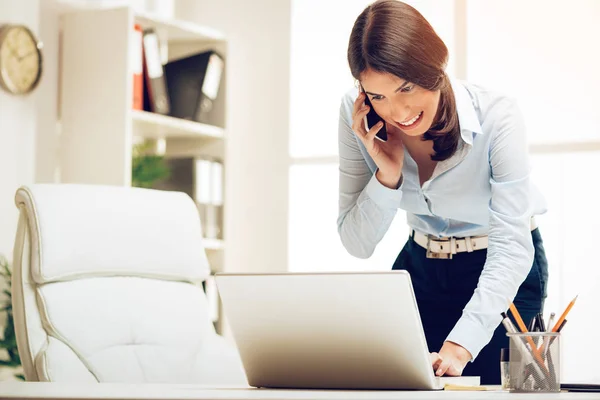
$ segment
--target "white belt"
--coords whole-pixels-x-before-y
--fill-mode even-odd
[[[416,243],[427,250],[427,258],[442,259],[452,259],[453,255],[462,252],[471,252],[488,248],[488,236],[476,236],[460,238],[448,237],[439,238],[435,236],[422,233],[411,228],[410,233]],[[531,220],[531,232],[537,228],[537,223],[533,217]]]

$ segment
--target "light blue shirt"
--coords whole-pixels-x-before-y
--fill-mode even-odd
[[[447,339],[463,346],[472,354],[474,360],[490,339],[501,321],[500,313],[506,311],[533,264],[534,254],[530,223],[531,217],[546,212],[545,200],[531,182],[527,140],[524,120],[514,99],[476,85],[452,79],[461,131],[457,152],[447,160],[438,162],[430,179],[420,186],[416,163],[405,148],[402,185],[396,190],[385,187],[375,177],[376,165],[352,130],[352,109],[358,92],[355,88],[344,95],[340,109],[339,128],[339,151],[340,165],[338,230],[343,244],[349,253],[360,258],[369,258],[387,231],[399,208],[406,210],[408,225],[421,232],[441,237],[459,237],[489,235],[487,258],[474,293]],[[399,250],[404,238],[398,238]]]

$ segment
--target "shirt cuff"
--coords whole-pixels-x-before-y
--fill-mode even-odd
[[[372,176],[366,187],[366,193],[373,202],[381,208],[386,209],[395,209],[399,208],[400,203],[402,196],[402,188],[404,181],[402,177],[402,183],[398,189],[390,189],[379,182],[376,176],[376,172]]]
[[[448,341],[450,341],[460,345],[470,352],[472,356],[471,362],[473,362],[481,351],[490,341],[494,331],[490,332],[483,327],[478,323],[467,318],[463,315],[458,321],[446,339]]]

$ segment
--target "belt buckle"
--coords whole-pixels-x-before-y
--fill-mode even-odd
[[[431,249],[431,235],[427,235],[427,245],[426,258],[431,259],[452,259],[453,257],[452,249],[451,249],[450,253],[443,253],[433,252]]]

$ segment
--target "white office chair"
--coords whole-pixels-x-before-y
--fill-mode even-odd
[[[216,333],[209,317],[208,303],[200,283],[210,274],[202,242],[201,227],[196,206],[190,197],[182,193],[134,188],[92,185],[40,184],[20,188],[15,195],[20,213],[14,255],[13,309],[18,348],[26,379],[32,381],[220,384],[248,384],[237,350]]]

